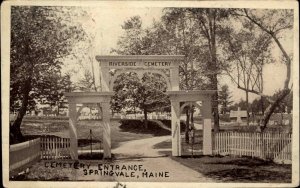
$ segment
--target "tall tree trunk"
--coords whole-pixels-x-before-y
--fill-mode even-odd
[[[274,103],[269,105],[265,112],[265,114],[263,120],[263,124],[261,128],[261,131],[264,131],[267,126],[268,123],[270,118],[277,106],[279,106],[280,102],[289,94],[291,90],[289,89],[284,89],[281,93],[277,98]]]
[[[261,107],[262,115],[264,115],[264,100],[263,102],[264,99],[262,95],[261,97]]]
[[[194,108],[192,106],[191,111],[191,116],[190,114],[191,118],[191,122],[193,125],[194,121]]]
[[[23,96],[22,100],[22,104],[17,114],[17,116],[13,124],[11,125],[10,130],[10,144],[12,144],[25,141],[24,140],[24,136],[22,134],[20,126],[21,127],[22,120],[23,118],[26,114],[29,98],[29,93],[31,90],[31,79],[29,78],[25,81],[24,86],[24,87],[22,91],[23,92],[22,95]]]
[[[212,86],[212,89],[216,91],[212,98],[212,107],[214,118],[214,131],[219,132],[219,119],[218,102],[218,98],[219,100],[217,89],[218,91],[218,81],[217,77],[218,71],[217,61],[216,36],[216,10],[211,10],[209,13],[209,24],[211,39],[210,38],[211,46],[211,64],[211,70],[209,70],[213,73],[212,76],[211,82]]]
[[[246,105],[247,119],[247,126],[249,126],[249,92],[248,91],[244,91],[246,92]]]
[[[144,128],[147,129],[148,129],[148,123],[147,114],[147,110],[148,109],[144,108]]]
[[[210,81],[210,89],[215,90],[216,90],[216,92],[212,97],[212,111],[214,119],[214,131],[218,132],[219,130],[219,122],[218,101],[218,91],[217,93],[218,85],[218,81],[217,77],[219,69],[218,68],[217,63],[217,59],[216,38],[216,26],[217,9],[205,9],[205,13],[207,17],[207,19],[205,19],[201,16],[202,17],[198,17],[200,26],[200,28],[204,34],[205,37],[207,41],[210,58],[207,62],[207,65],[208,77]]]
[[[212,97],[212,111],[214,119],[214,131],[219,132],[219,120],[218,103],[218,92],[216,91],[214,95]],[[212,78],[213,76],[212,81],[213,79],[212,88],[213,90],[217,90],[217,75],[213,75]]]
[[[60,106],[59,108],[60,104],[58,101],[57,107],[57,111],[56,116],[60,116],[59,115]]]
[[[185,139],[186,143],[189,143],[189,118],[190,120],[189,115],[189,110],[187,106],[186,113],[186,120],[185,135]]]

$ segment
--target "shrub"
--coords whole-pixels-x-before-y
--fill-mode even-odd
[[[162,127],[155,122],[151,121],[148,121],[148,125],[147,130],[144,126],[144,121],[142,120],[130,119],[124,119],[120,121],[120,128],[122,131],[138,133],[147,134],[154,134],[152,135],[157,136],[169,135],[171,134],[170,130],[168,130]],[[171,120],[160,120],[165,126],[171,128]],[[181,123],[181,131],[184,131],[185,129],[185,125],[182,121]]]

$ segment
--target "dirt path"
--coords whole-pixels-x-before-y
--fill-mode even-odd
[[[144,176],[145,177],[134,178],[130,181],[143,181],[180,182],[213,182],[210,179],[205,177],[201,174],[191,169],[186,167],[164,155],[160,154],[157,149],[153,149],[154,145],[163,141],[170,139],[170,136],[163,136],[161,137],[156,137],[126,142],[120,145],[120,147],[115,149],[112,151],[115,155],[118,163],[125,164],[138,164],[143,165],[143,167],[150,175],[150,172],[167,172],[167,177],[151,177],[151,178]],[[115,180],[122,181],[128,181],[128,179],[128,178],[119,177]]]
[[[116,159],[110,160],[80,160],[76,161],[68,160],[44,160],[39,162],[32,166],[28,175],[28,179],[34,179],[38,178],[51,180],[56,179],[76,181],[105,181],[110,182],[114,181],[123,182],[213,182],[210,178],[206,178],[201,174],[173,160],[167,156],[160,154],[158,149],[153,148],[154,145],[163,141],[170,139],[170,136],[164,136],[160,137],[154,137],[124,142],[117,148],[112,150],[112,152]]]
[[[170,136],[163,136],[159,137],[155,137],[125,142],[123,142],[118,148],[111,150],[116,159],[110,162],[108,161],[95,161],[93,162],[89,161],[90,165],[89,169],[92,173],[86,175],[83,171],[77,170],[74,173],[73,178],[77,180],[111,181],[128,182],[214,182],[210,178],[206,178],[201,174],[175,161],[164,155],[160,154],[158,149],[153,148],[154,145],[163,141],[170,139]],[[112,171],[114,175],[103,174],[104,171],[108,172]],[[104,170],[104,166],[108,167]],[[102,169],[100,173],[100,168]]]

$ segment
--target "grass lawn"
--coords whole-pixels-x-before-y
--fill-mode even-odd
[[[160,152],[169,156],[174,160],[194,170],[199,172],[205,176],[213,179],[219,182],[254,183],[290,183],[292,174],[292,166],[288,165],[276,164],[271,162],[267,162],[259,159],[244,157],[217,156],[213,157],[209,156],[194,156],[194,159],[190,156],[172,157],[170,151],[162,151]]]
[[[194,170],[199,172],[204,175],[217,181],[224,182],[228,182],[253,183],[257,182],[262,183],[290,183],[292,174],[292,166],[287,164],[277,164],[272,162],[268,162],[255,158],[246,157],[218,156],[213,157],[207,156],[197,155],[193,158],[190,156],[172,157],[171,151],[160,151],[161,153],[166,155],[178,162]],[[159,149],[171,148],[171,139],[166,141],[162,142],[155,145],[154,148]]]
[[[152,148],[157,149],[163,149],[172,148],[172,144],[171,139],[169,140],[167,140],[159,143],[153,146],[155,147]]]
[[[50,119],[37,120],[23,121],[21,128],[23,135],[30,138],[42,135],[47,134],[68,138],[69,134],[68,126],[69,124],[68,119],[61,119],[57,120],[49,118]],[[103,129],[100,122],[96,120],[86,120],[82,121],[78,121],[77,125],[77,129],[79,149],[89,149],[89,141],[90,129],[92,130],[93,138],[93,149],[100,149],[100,143],[98,142],[102,140]],[[118,147],[119,143],[127,141],[140,139],[153,137],[153,134],[147,134],[130,132],[125,130],[121,130],[119,127],[120,124],[118,120],[113,120],[110,127],[111,129],[111,138],[112,148]]]
[[[93,181],[90,179],[85,179],[85,177],[83,174],[82,169],[75,169],[71,167],[65,168],[60,166],[58,167],[53,168],[45,167],[45,164],[49,165],[51,162],[64,163],[73,163],[76,161],[68,160],[40,160],[40,161],[36,163],[29,168],[29,172],[24,174],[15,176],[10,178],[11,181]],[[114,181],[113,177],[107,176],[97,176],[96,178],[94,177],[98,181]],[[79,160],[80,163],[89,164],[92,166],[97,166],[99,162],[100,161],[83,160]],[[113,160],[102,160],[101,163],[109,164],[113,163]],[[86,177],[89,178],[89,176]]]

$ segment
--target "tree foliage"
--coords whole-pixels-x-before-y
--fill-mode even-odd
[[[12,108],[17,102],[19,105],[17,116],[11,127],[11,135],[13,141],[22,140],[22,134],[20,131],[20,127],[23,117],[28,109],[28,106],[34,106],[36,98],[46,98],[54,100],[52,88],[59,86],[58,81],[61,79],[68,79],[63,77],[60,72],[63,59],[72,52],[72,47],[79,41],[84,39],[84,34],[80,23],[73,21],[85,14],[80,8],[72,7],[23,6],[13,6],[11,10],[11,54],[10,59],[11,63],[10,84],[10,101]],[[59,99],[59,93],[55,96]],[[62,88],[57,88],[56,91],[60,90]]]
[[[247,118],[247,125],[249,125],[249,115],[250,111],[249,98],[249,92],[254,92],[263,93],[263,71],[264,65],[269,63],[274,62],[271,56],[271,37],[267,34],[258,28],[250,21],[247,20],[240,23],[241,28],[235,29],[231,27],[224,28],[224,30],[222,33],[222,39],[224,58],[223,69],[237,87],[245,92],[246,96],[246,104],[248,104],[246,110],[248,115]]]
[[[289,31],[293,28],[294,18],[293,14],[293,10],[285,9],[260,10],[244,9],[238,9],[233,11],[233,15],[243,18],[250,21],[269,36],[279,49],[281,52],[282,57],[282,61],[286,66],[286,75],[284,83],[283,88],[280,93],[275,100],[270,100],[270,105],[266,108],[263,119],[261,123],[261,130],[265,129],[272,114],[276,109],[279,105],[292,90],[290,88],[292,84],[290,83],[291,79],[291,70],[292,60],[290,56],[287,51],[282,44],[281,38],[283,34]],[[256,91],[248,91],[263,96],[263,94]]]
[[[164,79],[160,74],[155,74],[145,73],[140,80],[136,73],[128,72],[122,74],[118,76],[115,82],[114,88],[115,94],[112,98],[112,109],[117,112],[120,112],[125,109],[129,112],[137,113],[135,112],[140,110],[144,113],[145,121],[147,122],[147,112],[161,111],[159,112],[164,111],[170,106],[170,102],[167,97],[165,93],[167,87]],[[145,123],[146,127],[148,123]]]
[[[161,108],[168,105],[168,101],[167,97],[164,93],[167,87],[166,82],[160,74],[152,74],[146,73],[138,78],[137,74],[129,73],[127,74],[121,74],[115,83],[114,91],[116,92],[112,103],[113,109],[118,111],[125,107],[133,109],[137,108],[141,109],[144,113],[145,120],[145,126],[147,123],[147,113],[152,111],[158,108]],[[154,50],[155,49],[150,47],[155,45],[153,36],[149,29],[143,29],[141,19],[139,16],[135,16],[124,22],[122,26],[124,30],[124,36],[120,37],[117,44],[118,44],[117,49],[112,49],[112,51],[118,54],[127,55],[150,55],[156,54]]]
[[[228,84],[227,86],[226,84],[222,86],[218,96],[219,96],[219,103],[221,107],[221,110],[220,110],[222,114],[225,114],[230,111],[229,109],[230,105],[234,102],[230,99],[232,98],[231,93],[229,90]]]

